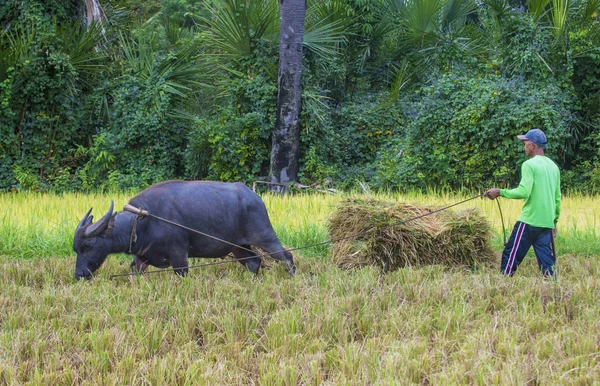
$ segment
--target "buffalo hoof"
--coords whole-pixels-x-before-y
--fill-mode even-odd
[[[258,273],[261,267],[261,262],[251,261],[249,261],[246,266],[248,270],[254,274],[254,275],[258,275]]]

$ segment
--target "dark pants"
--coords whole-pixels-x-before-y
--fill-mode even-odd
[[[510,237],[506,244],[502,254],[501,273],[512,276],[529,250],[532,245],[540,268],[545,276],[554,276],[554,267],[556,263],[551,248],[551,239],[552,229],[536,227],[517,221]]]

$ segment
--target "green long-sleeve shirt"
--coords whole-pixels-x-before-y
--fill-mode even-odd
[[[556,164],[551,160],[545,156],[537,155],[523,163],[521,170],[521,180],[518,187],[514,189],[500,189],[500,196],[512,199],[524,199],[524,205],[518,220],[533,226],[547,228],[553,228],[558,220],[560,213],[561,200],[560,181],[560,172]]]

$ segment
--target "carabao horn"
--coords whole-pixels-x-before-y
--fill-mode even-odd
[[[82,226],[86,225],[86,223],[88,220],[90,214],[92,210],[92,208],[90,208],[83,218],[81,220],[77,227],[76,231],[80,229]]]
[[[91,225],[86,229],[85,233],[85,237],[93,237],[99,234],[104,231],[107,227],[113,212],[114,205],[114,201],[111,200],[110,208],[106,214],[99,220],[95,223]]]

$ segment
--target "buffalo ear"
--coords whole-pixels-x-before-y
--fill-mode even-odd
[[[99,220],[95,223],[90,225],[85,231],[84,236],[89,238],[97,236],[99,234],[104,232],[108,226],[109,222],[111,218],[114,207],[114,201],[111,200],[110,208],[106,214]]]

